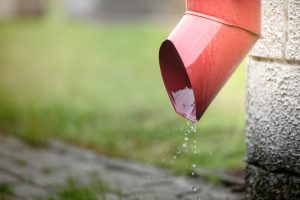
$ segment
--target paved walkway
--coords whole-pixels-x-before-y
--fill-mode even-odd
[[[112,188],[120,190],[124,200],[174,200],[178,199],[183,200],[237,200],[242,199],[240,195],[232,193],[228,189],[216,187],[194,178],[180,177],[174,177],[167,171],[155,167],[149,166],[126,160],[118,159],[113,159],[96,154],[91,151],[81,149],[55,141],[50,142],[47,147],[37,149],[28,146],[16,139],[9,137],[0,136],[0,183],[10,184],[13,188],[14,195],[8,198],[14,200],[23,200],[36,199],[37,197],[46,196],[54,192],[53,187],[58,185],[65,184],[67,179],[71,178],[86,183],[90,181],[92,177],[99,176],[107,184]],[[118,199],[114,194],[107,194],[107,200],[113,200]]]

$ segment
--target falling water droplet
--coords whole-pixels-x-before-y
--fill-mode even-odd
[[[197,191],[197,187],[192,187],[192,189],[195,193]]]
[[[197,128],[196,123],[193,123],[191,127],[191,131],[194,133],[198,132],[197,131]]]

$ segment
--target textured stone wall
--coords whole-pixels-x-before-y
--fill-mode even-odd
[[[256,45],[250,55],[248,70],[247,103],[247,143],[248,147],[246,177],[247,185],[247,198],[252,200],[269,199],[287,200],[300,199],[300,0],[262,0],[262,37]]]

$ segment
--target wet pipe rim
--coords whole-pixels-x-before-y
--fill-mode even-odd
[[[167,76],[163,75],[167,70],[164,69],[165,67],[164,63],[162,63],[163,57],[167,56],[165,55],[167,54],[163,51],[167,51],[165,48],[171,49],[177,58],[178,65],[181,69],[182,67],[182,73],[177,73],[186,78],[187,82],[184,83],[184,86],[189,88],[192,90],[193,96],[196,102],[196,97],[194,92],[194,88],[191,81],[183,61],[175,45],[171,40],[167,39],[161,44],[159,51],[159,60],[161,73],[165,88],[170,99],[173,107],[176,113],[182,117],[194,123],[198,121],[201,117],[202,116],[198,116],[197,108],[195,105],[196,113],[196,120],[193,120],[189,119],[183,114],[177,111],[175,104],[175,101],[170,93],[171,90],[168,89],[169,84],[166,83],[168,82],[166,79]]]

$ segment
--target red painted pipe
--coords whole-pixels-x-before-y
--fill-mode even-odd
[[[194,122],[199,120],[209,105],[237,67],[250,50],[260,36],[260,0],[187,0],[187,11],[179,23],[160,48],[159,58],[161,71],[166,89],[176,112],[180,115]]]

